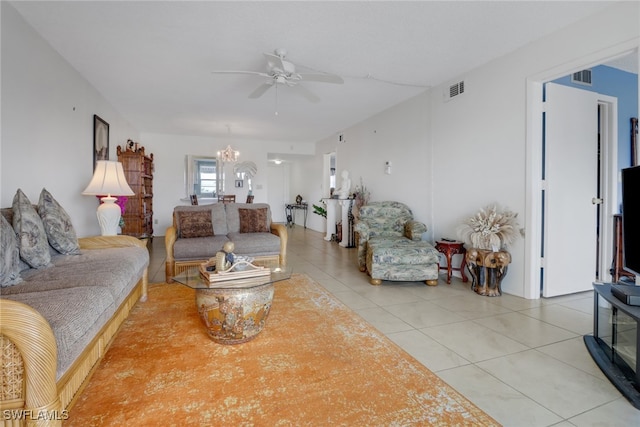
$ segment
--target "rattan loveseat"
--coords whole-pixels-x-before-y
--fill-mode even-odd
[[[19,260],[21,271],[13,273],[12,281],[7,281],[6,263],[2,267],[3,278],[0,296],[0,426],[35,425],[59,425],[68,415],[68,411],[82,386],[94,371],[120,326],[138,300],[146,300],[147,294],[149,254],[144,242],[129,236],[102,236],[76,239],[77,247],[73,254],[59,254],[52,248],[48,249],[51,254],[49,264],[36,269]],[[4,208],[0,217],[2,224],[2,251],[3,263],[10,258],[11,240],[21,246],[20,232],[11,233],[13,211]]]
[[[256,264],[286,266],[287,240],[288,236],[285,224],[271,222],[270,205],[263,203],[214,203],[205,205],[175,207],[173,214],[173,225],[167,228],[165,235],[166,257],[165,275],[167,283],[173,283],[173,277],[191,267],[196,267],[214,257],[223,247],[226,242],[232,241],[235,247],[234,254],[253,258]]]

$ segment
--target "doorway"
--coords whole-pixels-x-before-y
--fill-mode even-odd
[[[323,160],[323,169],[322,192],[322,197],[331,197],[336,186],[336,153],[334,152],[324,153]]]

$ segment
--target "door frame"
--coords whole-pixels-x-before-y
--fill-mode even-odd
[[[612,59],[632,53],[638,49],[638,40],[632,40],[566,63],[538,74],[526,78],[526,101],[525,178],[525,248],[524,297],[528,299],[541,299],[541,271],[543,266],[542,251],[542,211],[543,205],[541,197],[544,184],[541,179],[543,134],[543,84],[576,71],[595,66]],[[610,193],[604,198],[607,208],[603,207],[603,212],[608,212],[617,205],[617,185],[618,180],[617,165],[617,144],[608,144],[608,152],[607,171],[602,173],[608,177],[607,187]],[[600,247],[604,248],[608,247],[606,238],[612,239],[611,231],[602,230]],[[606,250],[601,257],[601,264],[605,262]],[[611,155],[610,149],[615,149],[616,155]],[[613,222],[605,219],[605,223]],[[617,121],[612,123],[617,127]],[[606,226],[612,228],[612,223]],[[608,274],[608,268],[603,271]],[[616,190],[612,192],[610,186]]]
[[[600,114],[601,160],[601,175],[600,182],[603,202],[601,206],[601,213],[599,221],[600,230],[598,247],[599,251],[599,262],[598,269],[600,273],[599,281],[611,282],[612,277],[610,272],[611,262],[613,258],[613,250],[614,232],[613,215],[617,213],[618,199],[618,113],[617,98],[609,96],[598,94],[598,105],[600,109]]]

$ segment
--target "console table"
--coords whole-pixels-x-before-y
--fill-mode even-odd
[[[593,335],[584,335],[584,341],[587,349],[598,366],[611,382],[629,401],[635,408],[640,409],[640,361],[638,357],[638,351],[640,347],[640,329],[638,325],[640,318],[640,307],[627,305],[615,297],[611,292],[611,284],[594,284],[594,330]]]
[[[287,223],[289,227],[293,227],[295,224],[295,210],[302,210],[304,215],[304,228],[306,228],[308,207],[308,204],[304,203],[298,204],[285,204],[285,212]]]

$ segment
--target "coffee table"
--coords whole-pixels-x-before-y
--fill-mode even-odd
[[[271,267],[270,274],[256,277],[232,279],[211,283],[201,275],[197,267],[191,267],[173,278],[177,282],[195,290],[195,301],[198,312],[210,338],[214,341],[221,344],[237,344],[246,342],[256,337],[264,328],[272,304],[275,282],[289,279],[291,275],[291,269],[280,267]]]

